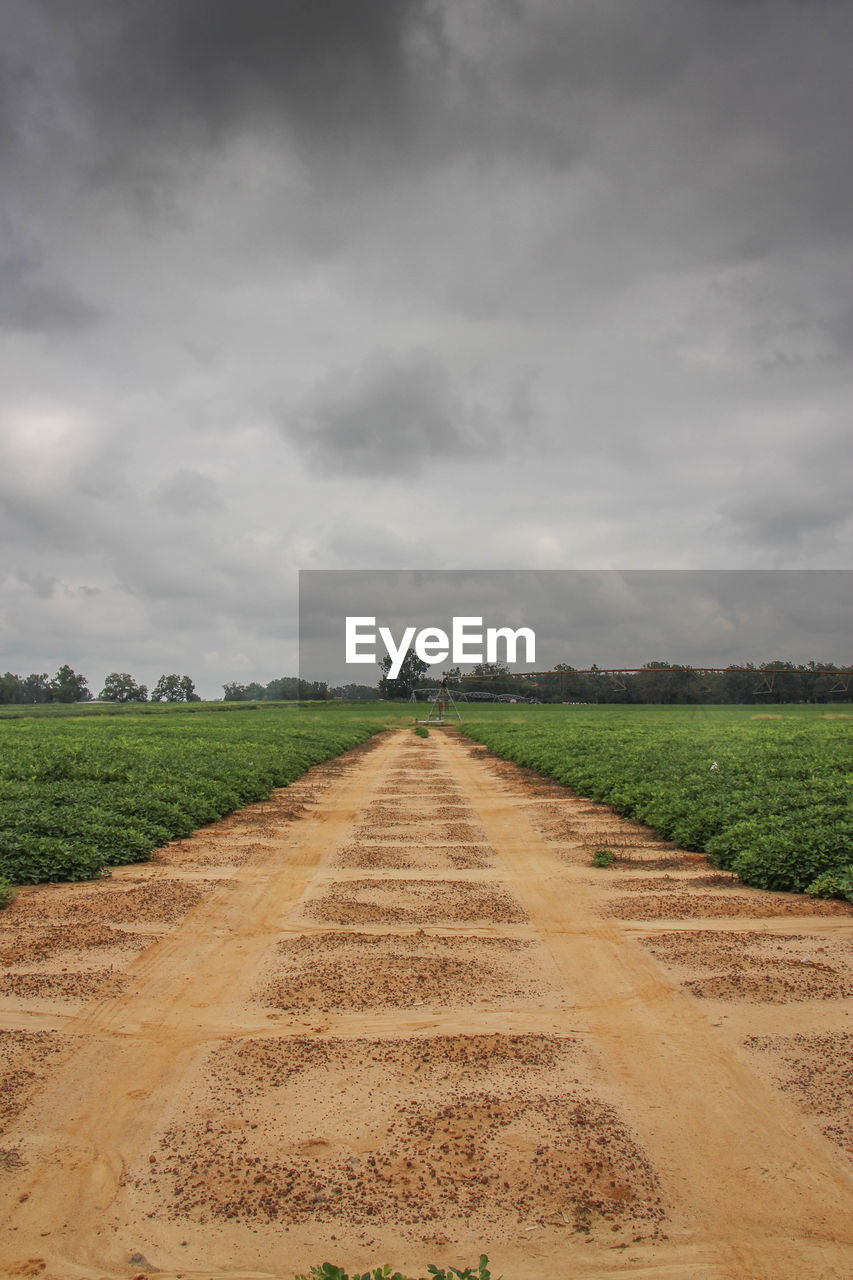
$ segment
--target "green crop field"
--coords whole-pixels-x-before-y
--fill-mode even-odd
[[[368,739],[397,711],[384,705],[300,707],[292,703],[278,706],[239,703],[129,709],[110,715],[97,708],[57,708],[56,713],[0,717],[0,884],[96,877],[108,865],[143,860],[153,849],[251,802],[261,800],[314,765]]]
[[[824,706],[726,707],[476,705],[463,708],[465,732],[501,756],[555,778],[585,796],[610,805],[621,814],[634,817],[687,849],[708,853],[718,866],[735,871],[747,884],[772,889],[853,897],[853,714],[847,705],[831,711]]]
[[[818,892],[853,897],[853,713],[845,707],[786,706],[782,707],[543,706],[462,704],[463,731],[503,757],[535,769],[646,824],[686,848],[708,853],[719,866],[736,871],[746,883],[771,889]],[[388,724],[411,724],[416,710],[407,704],[200,704],[152,707],[24,709],[0,718],[0,880],[16,883],[95,877],[108,865],[144,859],[155,848],[286,785],[316,763],[349,749]]]

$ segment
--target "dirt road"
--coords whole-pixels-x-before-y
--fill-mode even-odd
[[[74,1280],[126,1277],[289,1277],[326,1257],[359,1269],[386,1261],[420,1275],[428,1262],[463,1265],[485,1251],[506,1280],[637,1275],[675,1280],[847,1280],[853,1272],[853,908],[749,890],[638,826],[437,730],[425,741],[401,729],[316,770],[272,798],[161,852],[151,864],[121,869],[105,884],[27,889],[0,918],[0,1274]],[[611,868],[593,868],[590,854],[603,845],[618,855]]]

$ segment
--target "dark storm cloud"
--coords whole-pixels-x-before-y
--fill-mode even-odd
[[[418,474],[427,462],[503,453],[503,443],[494,425],[490,425],[485,410],[463,400],[444,366],[427,351],[375,355],[352,376],[334,375],[319,393],[311,419],[294,429],[285,422],[284,429],[321,469],[345,474],[388,475]]]
[[[203,653],[209,693],[224,679],[281,675],[298,566],[425,565],[830,565],[850,562],[853,526],[845,520],[844,466],[849,458],[853,158],[851,154],[853,5],[782,0],[246,0],[0,0],[0,261],[0,531],[6,564],[60,589],[41,597],[22,578],[4,602],[21,667],[51,639],[57,664],[76,635],[107,669],[135,669],[122,644],[152,657],[147,681]],[[614,617],[643,617],[644,601],[620,582],[607,588],[627,613],[587,608],[594,641]],[[724,629],[719,611],[690,599],[691,612]]]
[[[853,78],[849,75],[848,52],[853,36],[853,7],[841,4],[810,6],[786,0],[742,5],[664,0],[634,5],[604,0],[594,4],[521,4],[488,51],[487,116],[500,121],[506,137],[511,119],[524,117],[527,135],[560,140],[551,160],[559,167],[559,147],[576,161],[591,161],[604,184],[609,206],[600,211],[610,231],[610,250],[623,265],[623,240],[634,241],[630,264],[714,260],[724,254],[752,260],[763,258],[775,248],[812,241],[817,233],[850,241],[853,185],[849,120],[853,114]]]
[[[430,31],[429,6],[421,0],[310,0],[176,0],[75,0],[71,3],[32,2],[40,23],[13,1],[10,12],[36,58],[46,43],[62,48],[69,63],[69,87],[86,117],[105,176],[157,158],[152,150],[215,143],[250,119],[256,124],[290,128],[301,141],[324,141],[337,148],[364,131],[400,140],[415,108],[410,94],[413,35]]]
[[[87,139],[88,159],[105,179],[133,170],[151,176],[166,159],[215,145],[246,130],[271,131],[283,146],[293,140],[311,165],[327,153],[354,161],[348,182],[365,181],[387,148],[398,172],[454,154],[493,164],[503,157],[531,167],[564,170],[593,156],[617,179],[632,165],[626,214],[644,195],[643,166],[633,168],[635,156],[608,143],[615,112],[638,112],[630,127],[643,150],[653,129],[661,144],[646,170],[654,193],[665,179],[683,218],[701,214],[685,184],[695,183],[693,197],[728,209],[745,252],[761,253],[777,235],[792,235],[813,219],[846,236],[850,171],[838,162],[838,147],[850,151],[846,127],[853,101],[845,54],[853,28],[849,6],[820,5],[818,22],[793,0],[741,5],[663,0],[629,6],[609,0],[577,4],[443,5],[434,0],[277,0],[125,0],[5,1],[25,54],[7,58],[9,94],[22,108],[16,119],[23,140],[53,132],[69,146]],[[756,191],[763,191],[770,224],[759,227],[748,214]]]

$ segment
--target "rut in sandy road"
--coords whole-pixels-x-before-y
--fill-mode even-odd
[[[708,880],[708,868],[601,809],[434,733],[426,742],[399,731],[334,770],[299,821],[267,825],[264,841],[230,868],[197,838],[168,856],[169,865],[204,868],[206,894],[183,920],[124,969],[124,986],[63,1022],[76,1045],[5,1141],[22,1159],[5,1190],[10,1225],[0,1239],[7,1267],[35,1249],[58,1280],[81,1274],[127,1275],[127,1258],[137,1250],[168,1275],[287,1275],[336,1247],[343,1258],[391,1257],[412,1270],[489,1251],[507,1277],[644,1274],[674,1277],[847,1277],[853,1254],[841,1210],[851,1204],[850,1176],[833,1147],[768,1080],[764,1044],[746,1045],[737,991],[700,998],[676,965],[698,955],[682,937],[686,924],[715,962],[738,954],[679,902],[728,915],[749,933],[748,892]],[[672,925],[612,914],[627,890],[629,901],[671,902]],[[589,868],[590,843],[606,831],[620,850],[621,865],[605,878]],[[850,915],[828,911],[810,944],[823,946],[832,928],[850,939]],[[777,921],[806,955],[809,923],[789,914]],[[759,1003],[764,1040],[775,1044],[772,1008]],[[829,1002],[843,1010],[849,1000],[839,979],[820,1006]],[[759,947],[755,966],[778,959]]]
[[[841,1234],[840,1275],[853,1237],[850,1226],[838,1224],[838,1202],[853,1205],[849,1172],[840,1170],[823,1144],[801,1129],[774,1092],[732,1053],[731,1044],[714,1036],[701,1009],[684,1001],[683,994],[661,978],[659,969],[602,913],[600,899],[587,889],[588,872],[559,866],[543,841],[531,837],[530,827],[510,798],[498,795],[456,743],[443,748],[458,757],[458,768],[490,839],[499,848],[518,898],[524,904],[562,972],[571,979],[596,1043],[606,1051],[607,1061],[619,1081],[624,1107],[633,1115],[674,1199],[690,1205],[699,1232],[719,1236],[720,1251],[742,1266],[748,1257],[756,1274],[783,1274],[802,1242],[821,1235],[829,1243]],[[814,1266],[812,1244],[804,1244],[801,1267]],[[792,905],[788,898],[776,902],[777,913],[786,912]],[[819,1265],[830,1265],[834,1245],[827,1243],[827,1256]]]

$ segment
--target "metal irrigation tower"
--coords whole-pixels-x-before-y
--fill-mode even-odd
[[[451,711],[460,723],[462,719],[454,693],[448,686],[445,677],[439,687],[416,690],[412,690],[410,701],[417,703],[417,693],[424,694],[429,704],[429,709],[426,719],[417,722],[437,726],[447,723]]]

